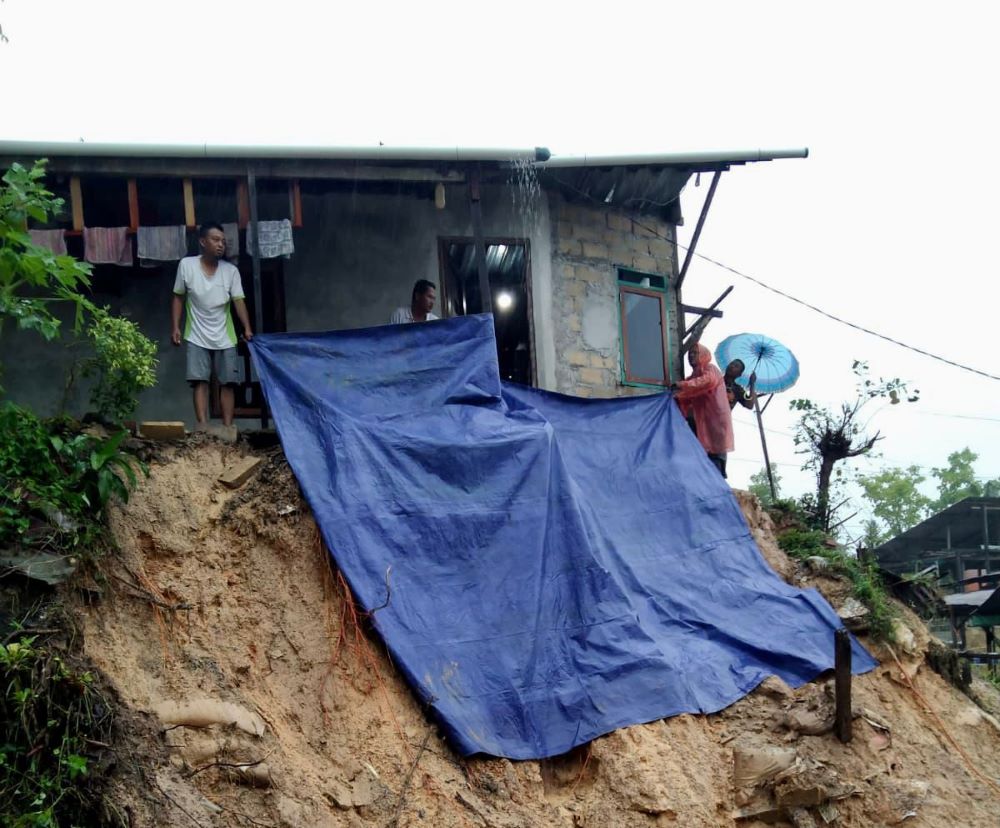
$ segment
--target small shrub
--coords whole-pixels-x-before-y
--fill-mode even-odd
[[[779,534],[778,543],[781,548],[799,560],[817,556],[826,560],[832,572],[847,578],[853,585],[853,596],[869,610],[869,630],[873,639],[893,643],[895,639],[894,624],[897,614],[883,583],[876,564],[870,561],[863,562],[847,554],[840,548],[830,548],[826,543],[829,536],[821,530],[794,528]]]
[[[126,431],[105,439],[73,431],[72,423],[67,420],[44,421],[25,409],[12,404],[0,405],[0,546],[19,548],[56,546],[61,549],[85,551],[98,544],[103,532],[104,508],[114,496],[127,501],[131,489],[137,484],[137,471],[148,473],[145,465],[120,450]]]
[[[91,391],[91,403],[97,412],[111,422],[120,423],[133,414],[138,404],[138,394],[156,384],[156,343],[144,336],[135,323],[125,318],[112,315],[105,309],[96,309],[87,328],[87,335],[94,349],[94,356],[83,361],[82,375],[97,379]]]
[[[36,636],[23,636],[0,646],[0,824],[17,828],[91,825],[100,822],[101,782],[92,771],[93,744],[106,742],[111,728],[111,708],[96,688],[91,673],[75,671],[54,651],[37,643]]]

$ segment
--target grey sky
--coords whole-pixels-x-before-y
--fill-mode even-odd
[[[739,167],[724,176],[699,250],[826,309],[931,351],[998,373],[993,348],[999,291],[994,245],[1000,172],[992,157],[1000,141],[994,102],[1000,60],[994,43],[1000,8],[990,3],[619,3],[595,5],[526,3],[319,4],[287,0],[281,3],[8,0],[0,6],[0,22],[11,41],[0,47],[0,74],[7,80],[0,137],[30,139],[428,145],[548,146],[557,153],[810,146],[811,158]],[[912,379],[922,392],[920,404],[881,410],[872,422],[888,436],[882,445],[887,462],[931,467],[965,444],[980,454],[979,473],[1000,476],[1000,382],[975,377],[839,326],[701,261],[692,266],[684,298],[693,303],[709,302],[730,283],[737,287],[725,304],[726,318],[709,326],[706,343],[743,330],[765,332],[786,342],[800,358],[804,376],[793,393],[835,403],[852,392],[851,360],[869,359],[874,372]],[[810,487],[786,434],[793,420],[780,400],[766,414],[772,452],[793,493]],[[732,479],[738,485],[762,466],[755,428],[739,413]],[[708,182],[682,196],[689,237]]]

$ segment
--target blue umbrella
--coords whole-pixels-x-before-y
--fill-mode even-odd
[[[723,370],[735,359],[741,360],[746,368],[744,373],[736,382],[743,386],[748,386],[750,374],[757,373],[756,389],[759,394],[771,394],[786,390],[794,385],[799,376],[799,365],[797,359],[788,348],[776,340],[761,334],[751,333],[740,333],[728,337],[717,346],[715,354],[718,366]]]

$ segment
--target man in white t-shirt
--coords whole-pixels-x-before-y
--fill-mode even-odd
[[[186,342],[186,377],[192,386],[197,428],[205,429],[208,418],[209,385],[213,364],[221,387],[220,400],[224,424],[229,427],[233,424],[235,398],[233,386],[240,382],[236,334],[229,306],[233,305],[244,331],[244,339],[248,341],[253,337],[245,302],[239,269],[225,259],[226,241],[222,225],[215,223],[205,223],[198,229],[201,255],[183,258],[179,263],[173,292],[172,311],[172,343],[180,347],[182,339],[181,326],[182,311],[187,307],[183,338]]]
[[[416,281],[412,292],[411,303],[410,307],[402,306],[393,311],[389,324],[400,324],[435,320],[440,318],[431,312],[436,300],[436,284],[424,279]]]

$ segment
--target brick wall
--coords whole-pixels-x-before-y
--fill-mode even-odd
[[[648,393],[648,389],[622,386],[621,356],[617,274],[619,266],[673,278],[676,270],[675,227],[661,219],[644,215],[633,219],[617,209],[567,202],[560,194],[552,193],[550,199],[553,240],[552,288],[557,390],[573,395],[602,397]],[[668,290],[668,327],[670,334],[670,360],[676,374],[679,361],[676,351],[677,309],[675,294]]]

